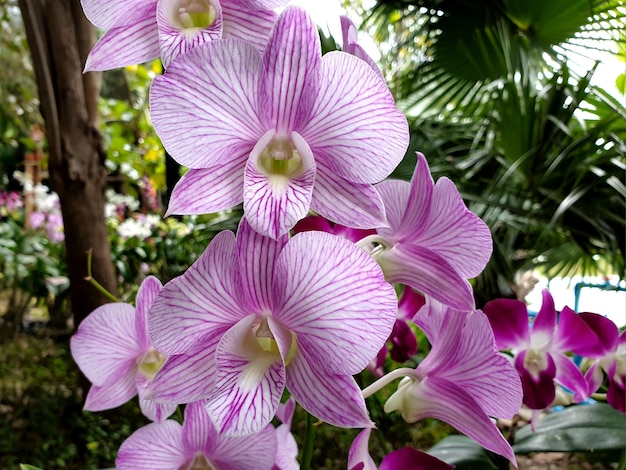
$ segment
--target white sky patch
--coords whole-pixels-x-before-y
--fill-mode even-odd
[[[330,33],[338,44],[341,45],[342,39],[340,20],[341,15],[349,16],[358,29],[362,20],[353,14],[349,14],[341,5],[339,0],[295,0],[290,3],[298,6],[304,9],[310,14],[314,21],[326,34]],[[375,61],[380,60],[380,52],[375,42],[365,32],[359,31],[358,36],[359,45],[364,48],[367,53]],[[362,2],[368,7],[374,2]]]

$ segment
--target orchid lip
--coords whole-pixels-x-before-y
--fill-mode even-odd
[[[151,348],[141,359],[139,363],[138,372],[150,380],[154,379],[154,378],[166,359],[167,358],[155,349]]]
[[[292,178],[296,178],[302,174],[304,170],[304,166],[302,158],[289,138],[274,137],[270,142],[263,150],[260,155],[257,164],[260,171],[268,176]]]
[[[204,454],[198,452],[195,456],[193,460],[186,462],[179,470],[219,470],[218,467],[207,459]]]
[[[526,351],[524,359],[524,368],[534,376],[532,377],[538,378],[540,373],[541,372],[547,369],[548,365],[547,354],[544,352],[530,349]]]

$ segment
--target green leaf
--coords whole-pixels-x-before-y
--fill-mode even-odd
[[[520,429],[516,435],[516,442],[512,447],[517,454],[524,454],[532,452],[592,452],[626,448],[626,418],[623,414],[606,404],[572,406],[547,416],[539,422],[534,433],[528,425]]]
[[[39,468],[28,464],[20,464],[20,470],[43,470]]]
[[[467,470],[480,468],[486,470],[496,470],[498,468],[490,458],[486,450],[474,441],[463,435],[451,435],[442,440],[430,449],[428,453],[449,464],[454,464],[457,470]]]

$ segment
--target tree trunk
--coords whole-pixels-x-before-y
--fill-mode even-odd
[[[52,187],[59,195],[65,231],[66,257],[71,287],[70,293],[75,326],[93,310],[110,300],[85,280],[88,273],[88,252],[92,252],[92,276],[111,293],[117,295],[116,281],[104,217],[104,192],[106,181],[105,156],[98,127],[97,102],[99,94],[100,75],[94,73],[82,74],[84,61],[95,39],[93,29],[84,16],[78,0],[19,0],[37,79],[42,114],[45,120],[48,145],[50,178]]]

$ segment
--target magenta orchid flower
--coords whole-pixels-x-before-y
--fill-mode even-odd
[[[472,288],[467,279],[475,277],[483,270],[491,255],[492,245],[490,230],[480,218],[468,210],[454,184],[447,178],[441,178],[434,184],[425,157],[418,153],[418,161],[411,182],[388,180],[375,186],[383,197],[389,228],[377,228],[377,235],[367,237],[359,242],[380,264],[389,282],[405,284],[455,309],[469,311],[475,308]]]
[[[190,168],[173,190],[168,214],[213,213],[243,203],[245,217],[257,232],[275,239],[285,234],[312,209],[332,221],[356,228],[371,228],[384,225],[386,220],[381,197],[371,185],[387,177],[403,157],[409,139],[407,119],[397,108],[387,86],[366,63],[345,52],[332,52],[321,57],[320,42],[316,26],[304,10],[288,6],[278,18],[263,55],[246,42],[227,40],[210,42],[187,53],[184,58],[171,64],[166,74],[153,80],[150,99],[153,123],[166,149],[181,164]]]
[[[542,305],[530,328],[527,308],[523,302],[511,299],[498,299],[488,302],[483,309],[488,318],[493,330],[498,348],[502,350],[511,349],[515,352],[515,366],[521,378],[524,394],[524,404],[532,409],[539,410],[550,406],[556,397],[555,381],[571,391],[576,402],[582,401],[589,395],[588,386],[581,371],[565,353],[570,352],[591,358],[598,358],[607,353],[611,346],[606,344],[604,338],[610,336],[610,320],[595,314],[577,314],[568,307],[564,307],[557,319],[554,301],[548,290],[542,290],[543,300]]]
[[[295,233],[310,231],[321,231],[342,237],[354,243],[369,235],[373,235],[377,232],[373,229],[356,229],[331,222],[321,216],[311,215],[302,219],[294,226],[293,231]]]
[[[367,397],[395,379],[403,377],[396,391],[384,405],[385,412],[400,411],[405,421],[412,423],[425,418],[435,418],[448,423],[487,449],[504,456],[515,464],[514,451],[489,417],[510,418],[519,411],[522,399],[520,380],[512,364],[496,350],[493,334],[486,316],[480,311],[465,313],[453,310],[429,297],[413,320],[423,331],[431,343],[431,351],[416,369],[406,368],[396,369],[362,391],[363,395]]]
[[[291,431],[291,425],[295,409],[295,401],[291,396],[285,403],[279,405],[276,413],[276,417],[281,423],[276,429],[277,446],[275,463],[272,470],[298,470],[300,466],[297,460],[298,450],[297,443]]]
[[[274,429],[270,424],[256,434],[243,437],[227,437],[219,435],[206,412],[202,403],[197,402],[186,405],[183,425],[171,419],[160,423],[152,423],[139,429],[123,442],[118,452],[116,463],[116,470],[208,470],[215,469],[232,470],[245,469],[270,470],[273,464],[276,447],[276,438]]]
[[[177,404],[158,404],[146,398],[146,389],[166,358],[152,346],[148,335],[147,322],[148,311],[162,287],[160,281],[151,275],[143,281],[136,298],[136,308],[126,303],[114,303],[106,304],[98,308],[82,321],[70,343],[72,355],[81,370],[93,384],[86,398],[84,409],[90,411],[99,411],[114,408],[123,404],[139,393],[139,402],[143,414],[154,421],[162,421],[175,411]]]
[[[386,455],[378,468],[369,454],[368,445],[371,429],[367,428],[360,432],[354,440],[351,446],[349,453],[347,470],[396,470],[400,469],[405,470],[449,470],[455,467],[448,464],[427,453],[421,452],[410,447],[406,447],[392,452]]]
[[[609,405],[625,414],[626,412],[626,329],[617,338],[618,331],[617,326],[611,322],[616,340],[611,342],[613,334],[609,334],[605,335],[605,341],[608,351],[601,357],[594,361],[585,374],[585,378],[588,384],[590,394],[595,393],[603,382],[603,371],[607,376],[608,380],[607,401]]]
[[[364,400],[352,375],[361,372],[387,339],[395,320],[397,300],[393,288],[386,282],[378,265],[364,252],[349,241],[321,232],[300,233],[290,239],[283,237],[276,240],[257,234],[243,218],[236,237],[229,230],[218,234],[201,257],[181,276],[166,284],[152,307],[149,323],[151,337],[158,349],[169,355],[186,355],[171,371],[165,365],[153,383],[152,396],[160,400],[159,387],[169,390],[171,382],[181,387],[175,397],[167,392],[167,398],[182,401],[194,393],[197,381],[194,368],[199,362],[206,365],[205,377],[214,377],[206,385],[208,396],[207,409],[220,434],[241,435],[256,432],[266,426],[274,416],[284,389],[309,413],[333,425],[344,427],[371,427]],[[189,392],[183,388],[186,382],[191,383]]]
[[[102,71],[145,62],[160,57],[165,67],[173,60],[192,48],[209,41],[222,38],[236,38],[246,40],[261,50],[265,47],[276,16],[272,9],[283,5],[287,1],[277,0],[81,0],[86,17],[96,26],[107,30],[91,51],[86,62],[85,71]]]

